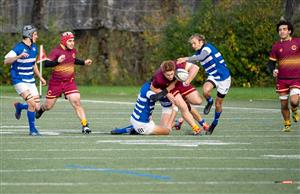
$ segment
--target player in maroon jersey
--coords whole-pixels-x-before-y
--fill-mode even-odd
[[[174,89],[172,89],[170,93],[167,94],[168,99],[174,104],[178,106],[181,111],[182,115],[184,118],[192,128],[195,134],[199,134],[201,130],[197,124],[195,123],[194,118],[197,120],[204,130],[208,130],[208,125],[195,108],[191,107],[190,108],[190,104],[195,105],[199,105],[202,103],[202,99],[196,89],[190,83],[198,73],[199,67],[191,63],[177,63],[174,61],[169,60],[162,63],[160,68],[156,71],[152,79],[151,89],[157,93],[166,88],[174,79],[175,71],[180,68],[185,69],[189,71],[189,75],[188,79],[184,82],[177,82]]]
[[[300,117],[297,111],[297,108],[299,104],[300,86],[300,38],[290,37],[293,33],[293,27],[291,23],[282,19],[277,25],[276,29],[279,35],[280,40],[273,44],[272,49],[269,56],[269,61],[268,65],[270,70],[273,74],[276,79],[276,92],[278,93],[281,104],[281,111],[284,121],[284,127],[281,131],[287,132],[291,132],[291,126],[289,104],[288,102],[290,98],[290,104],[292,112],[292,117],[295,122],[299,122]]]
[[[53,49],[44,64],[46,68],[47,67],[52,67],[51,77],[49,81],[49,85],[46,97],[46,101],[42,105],[40,110],[36,114],[36,119],[40,118],[44,111],[47,111],[53,108],[58,98],[64,94],[65,98],[69,100],[70,103],[74,109],[81,123],[82,127],[82,133],[87,134],[91,132],[91,129],[89,128],[84,109],[81,105],[80,98],[80,94],[77,88],[75,81],[75,65],[91,65],[92,61],[91,59],[81,60],[76,57],[76,50],[74,47],[74,34],[70,32],[64,32],[61,36],[61,40],[59,45]]]

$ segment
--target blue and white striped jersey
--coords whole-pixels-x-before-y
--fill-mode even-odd
[[[23,82],[28,83],[35,83],[34,72],[34,66],[38,52],[37,46],[34,44],[30,45],[32,46],[30,47],[25,44],[26,43],[20,42],[5,56],[5,58],[18,56],[19,55],[24,52],[28,53],[30,55],[26,58],[24,58],[18,59],[12,63],[10,71],[13,85]]]
[[[189,62],[193,62],[197,61],[201,63],[201,64],[204,68],[207,76],[211,76],[217,81],[221,81],[226,80],[229,76],[230,78],[230,73],[223,58],[221,54],[213,45],[209,44],[204,44],[201,49],[197,51],[196,52],[193,56],[187,58]]]
[[[150,116],[151,116],[155,106],[155,102],[152,100],[150,100],[150,96],[155,95],[155,94],[150,88],[151,84],[150,82],[146,82],[142,87],[138,96],[135,106],[134,110],[131,116],[132,117],[137,121],[145,123],[148,123],[150,120]]]

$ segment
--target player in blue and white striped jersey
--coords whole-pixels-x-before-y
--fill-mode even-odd
[[[34,73],[38,76],[42,82],[43,86],[47,82],[41,77],[38,69],[36,63],[36,58],[38,53],[38,49],[35,43],[38,37],[37,30],[33,25],[27,25],[23,27],[22,33],[23,40],[14,47],[10,52],[6,54],[4,64],[11,64],[10,72],[11,76],[12,83],[16,91],[27,103],[20,103],[18,102],[14,104],[16,109],[16,114],[15,112],[16,119],[20,119],[22,109],[27,109],[27,116],[29,124],[29,134],[33,136],[39,135],[39,133],[35,126],[35,111],[39,109],[40,103],[39,94],[36,87],[35,82]]]
[[[176,110],[173,109],[169,117],[168,121],[163,125],[157,125],[153,122],[152,117],[152,113],[155,107],[156,101],[163,99],[168,92],[175,87],[175,82],[169,85],[167,89],[157,94],[150,89],[151,82],[145,82],[141,88],[132,114],[130,119],[131,125],[127,127],[123,128],[117,128],[111,131],[112,134],[119,134],[128,133],[132,134],[153,135],[168,135],[172,130],[172,125],[174,120],[176,116]],[[133,127],[134,131],[131,131]]]
[[[211,134],[218,123],[218,121],[222,112],[222,106],[223,100],[229,90],[231,83],[231,78],[229,70],[227,67],[223,57],[221,53],[211,44],[207,43],[204,36],[199,34],[193,34],[189,39],[190,44],[191,42],[192,48],[197,52],[192,56],[179,58],[178,61],[179,63],[184,62],[199,62],[205,70],[206,74],[208,77],[206,81],[203,86],[203,94],[207,101],[207,104],[204,109],[204,114],[209,114],[211,108],[213,103],[213,99],[211,96],[211,92],[213,88],[217,88],[217,95],[215,105],[215,113],[214,120],[210,126],[209,133]]]

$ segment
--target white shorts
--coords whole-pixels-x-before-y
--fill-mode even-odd
[[[155,127],[155,123],[151,120],[150,122],[146,123],[141,122],[137,121],[132,117],[131,116],[130,121],[134,128],[136,132],[140,133],[138,134],[148,135],[153,134]]]
[[[36,86],[35,83],[26,83],[23,82],[19,83],[15,85],[14,86],[16,91],[19,95],[23,93],[24,91],[29,90],[31,95],[34,96],[39,96],[39,94]]]
[[[210,76],[206,79],[212,82],[216,85],[217,91],[218,92],[223,95],[226,95],[228,93],[231,83],[231,77],[230,77],[225,80],[221,81],[217,81],[212,77],[214,76]]]

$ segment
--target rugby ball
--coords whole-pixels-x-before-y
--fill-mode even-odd
[[[184,70],[186,69],[178,68],[180,69],[176,69],[175,76],[175,78],[179,81],[183,82],[186,81],[189,75],[188,71]]]

